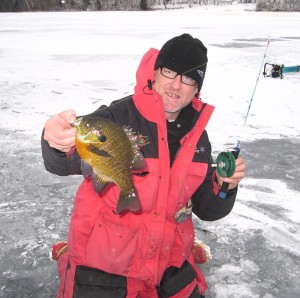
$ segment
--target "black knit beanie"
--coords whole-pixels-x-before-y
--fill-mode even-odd
[[[193,79],[197,82],[198,88],[198,92],[201,89],[205,75],[206,67],[208,61],[207,54],[207,49],[199,39],[193,37],[186,33],[179,36],[177,36],[171,39],[164,44],[159,53],[154,67],[155,70],[160,67],[165,67],[171,70],[176,72],[180,75],[185,75]]]

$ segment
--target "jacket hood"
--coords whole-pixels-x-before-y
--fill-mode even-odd
[[[145,88],[146,89],[149,90],[148,85],[148,81],[153,82],[154,80],[154,67],[159,51],[159,50],[152,48],[146,52],[142,58],[137,70],[136,75],[136,84],[134,89],[135,93],[143,92]]]
[[[154,67],[159,50],[152,48],[146,52],[142,58],[140,63],[137,69],[136,76],[136,84],[134,88],[135,94],[133,95],[133,99],[137,108],[142,115],[148,120],[152,122],[161,123],[165,121],[164,108],[160,96],[152,89],[152,85],[154,82]]]

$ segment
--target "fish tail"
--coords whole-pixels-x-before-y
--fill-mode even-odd
[[[134,190],[129,191],[131,192],[127,192],[121,191],[118,202],[116,212],[118,214],[126,210],[132,211],[130,212],[135,212],[139,211],[140,207],[140,203],[136,194]]]

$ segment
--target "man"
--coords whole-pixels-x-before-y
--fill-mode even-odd
[[[233,207],[237,192],[237,185],[244,176],[245,166],[242,158],[237,158],[235,171],[231,178],[221,178],[212,166],[211,147],[205,128],[214,108],[202,102],[199,97],[206,70],[207,58],[207,50],[201,41],[187,34],[171,38],[160,50],[150,49],[143,57],[137,71],[137,79],[134,95],[114,102],[108,107],[101,107],[90,115],[109,119],[121,126],[128,126],[138,133],[148,137],[149,143],[141,149],[146,162],[146,167],[140,175],[131,174],[140,201],[141,209],[138,213],[126,212],[119,214],[115,213],[119,192],[117,186],[113,185],[101,193],[95,192],[90,178],[85,178],[79,188],[75,199],[68,240],[68,250],[58,259],[58,264],[61,281],[58,297],[181,297],[203,297],[207,287],[204,277],[195,264],[192,253],[194,233],[191,211],[201,219],[210,221],[219,219],[229,214]],[[42,151],[46,169],[55,174],[62,175],[81,174],[80,159],[74,147],[76,130],[70,124],[75,120],[76,114],[74,110],[67,110],[51,118],[46,122],[42,139]],[[223,182],[229,183],[228,191],[226,199],[219,198],[218,193]]]

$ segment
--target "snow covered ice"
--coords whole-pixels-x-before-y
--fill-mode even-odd
[[[80,12],[14,13],[0,14],[0,140],[1,144],[0,235],[0,297],[55,297],[58,281],[55,262],[50,259],[51,244],[66,239],[73,199],[81,177],[59,177],[46,172],[43,166],[40,147],[40,136],[45,121],[52,115],[68,108],[73,108],[80,114],[91,112],[104,104],[133,93],[135,71],[142,55],[151,47],[159,48],[171,37],[187,32],[201,39],[208,48],[209,63],[201,95],[202,100],[217,106],[208,127],[214,155],[235,145],[237,140],[241,140],[241,155],[245,157],[247,166],[247,176],[241,183],[237,201],[231,214],[225,218],[215,222],[203,222],[195,218],[196,235],[210,247],[214,259],[201,266],[209,286],[206,298],[295,298],[300,296],[300,232],[300,208],[299,191],[300,167],[299,150],[300,140],[299,99],[300,73],[285,74],[284,79],[264,78],[260,71],[269,37],[270,41],[264,62],[290,66],[299,64],[300,50],[299,13],[271,12],[254,12],[251,5],[240,5],[220,6],[194,6],[190,9],[162,10],[143,12]],[[247,122],[243,125],[257,79],[258,81]]]

